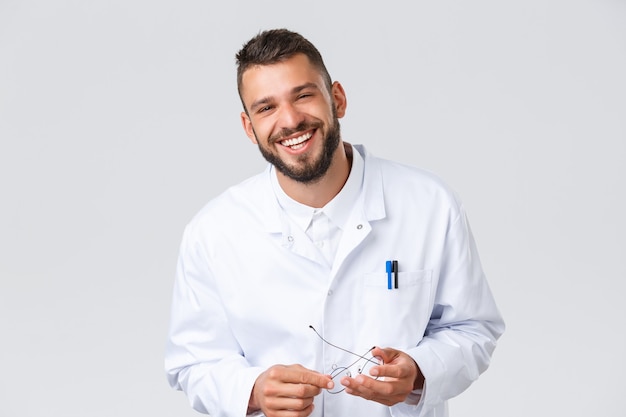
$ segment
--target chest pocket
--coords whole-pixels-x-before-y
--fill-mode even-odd
[[[378,272],[365,274],[361,288],[360,304],[363,322],[367,327],[367,331],[371,332],[370,336],[375,338],[377,344],[384,346],[391,346],[399,348],[404,348],[416,345],[422,338],[429,320],[432,307],[432,270],[427,270],[398,272],[398,288],[393,288],[393,276],[392,280],[392,289],[388,289],[387,273]]]

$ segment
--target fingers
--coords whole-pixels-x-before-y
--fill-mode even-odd
[[[322,388],[327,388],[332,387],[333,383],[329,376],[305,368],[300,365],[291,365],[287,366],[281,365],[275,365],[270,368],[259,377],[267,388],[267,395],[273,395],[294,396],[300,398],[316,395],[320,393]]]
[[[404,401],[414,388],[416,381],[422,376],[416,363],[410,356],[403,352],[389,348],[376,348],[372,351],[372,355],[380,357],[384,361],[382,365],[375,366],[370,369],[369,374],[375,378],[370,378],[364,375],[360,375],[354,378],[346,377],[341,380],[341,384],[345,386],[347,393],[358,396],[387,405],[392,405]]]
[[[278,397],[268,397],[262,408],[263,413],[268,417],[281,416],[279,415],[300,416],[307,416],[311,414],[314,408],[313,398],[308,398],[304,399],[300,398]]]
[[[375,377],[386,377],[400,379],[411,377],[415,378],[418,368],[413,358],[403,352],[390,348],[381,348],[377,347],[372,351],[372,355],[382,358],[382,364],[374,367],[370,370],[370,374]]]
[[[286,366],[280,369],[281,373],[281,377],[283,381],[295,384],[305,384],[314,386],[320,388],[331,388],[333,383],[330,377],[315,371],[307,369],[300,365],[292,365],[290,366]]]
[[[295,416],[307,416],[313,411],[313,398],[321,392],[322,388],[326,388],[334,386],[329,376],[321,374],[298,365],[274,365],[264,372],[258,377],[253,388],[249,404],[250,409],[261,409],[267,417],[284,415]]]
[[[348,394],[358,396],[368,400],[375,401],[388,406],[404,401],[408,393],[403,390],[398,389],[396,382],[376,380],[359,374],[356,378],[342,378],[341,383],[346,387],[345,392]]]

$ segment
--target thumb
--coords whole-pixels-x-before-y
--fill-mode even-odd
[[[391,363],[398,355],[400,351],[390,348],[384,348],[376,347],[371,352],[372,356],[376,357],[380,359],[382,363],[380,363],[381,365]]]

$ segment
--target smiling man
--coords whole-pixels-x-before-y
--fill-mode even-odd
[[[345,114],[346,98],[342,86],[337,82],[330,84],[324,78],[319,69],[312,65],[306,55],[300,53],[270,65],[248,64],[240,67],[239,90],[245,110],[241,116],[244,129],[252,141],[257,144],[263,156],[276,168],[279,183],[286,192],[302,194],[296,200],[308,205],[321,207],[339,192],[348,176],[350,165],[346,151],[341,144],[339,118]],[[244,59],[242,51],[240,59]],[[303,188],[304,183],[309,187]],[[314,197],[313,201],[307,200]]]
[[[269,163],[266,171],[231,188],[207,204],[186,227],[179,255],[165,364],[169,382],[174,388],[184,390],[195,410],[215,416],[412,416],[447,417],[446,401],[466,389],[486,369],[504,325],[486,281],[462,204],[454,193],[432,173],[374,157],[362,146],[342,142],[339,120],[346,114],[347,96],[340,82],[333,82],[317,49],[299,34],[281,29],[262,32],[244,45],[237,55],[238,88],[243,107],[241,119],[245,132]]]

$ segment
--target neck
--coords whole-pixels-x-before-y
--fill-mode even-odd
[[[280,186],[289,197],[302,204],[316,208],[320,208],[324,206],[336,196],[340,192],[348,178],[350,172],[352,161],[352,148],[350,144],[341,142],[334,153],[333,160],[327,172],[317,181],[310,183],[301,183],[290,178],[277,171],[277,176]]]

